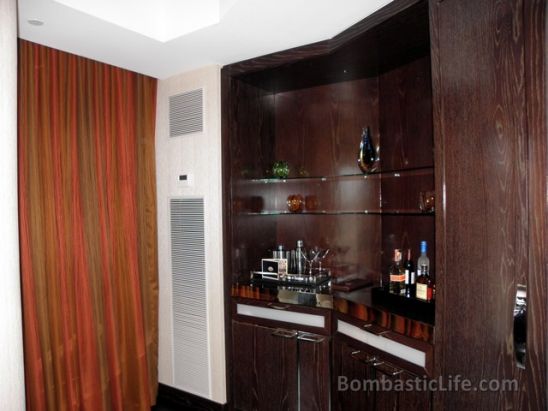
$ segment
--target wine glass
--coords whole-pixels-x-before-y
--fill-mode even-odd
[[[303,249],[300,249],[301,256],[302,256],[309,268],[308,274],[312,277],[312,270],[314,261],[317,259],[317,254],[315,253],[313,249],[307,251]]]
[[[318,274],[320,274],[321,276],[322,270],[322,262],[328,254],[330,250],[331,249],[323,249],[317,246],[315,246],[310,250],[311,256],[312,254],[310,272],[312,272],[312,264],[317,261],[318,263]]]
[[[322,272],[322,261],[326,258],[330,251],[330,249],[324,249],[326,250],[322,250],[318,257],[318,269],[320,276]]]

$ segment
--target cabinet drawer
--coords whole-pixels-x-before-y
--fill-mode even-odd
[[[326,335],[330,334],[331,327],[330,312],[325,310],[308,307],[299,306],[295,306],[288,304],[268,302],[259,302],[242,299],[233,301],[232,308],[233,319],[244,322],[250,322],[266,326],[292,328]]]
[[[391,362],[387,357],[372,351],[371,347],[352,338],[339,334],[333,340],[333,359],[334,363],[333,376],[332,407],[334,411],[366,410],[431,411],[432,393],[426,390],[421,384],[421,377],[401,366]],[[382,388],[389,379],[393,388],[395,383],[407,388],[402,390],[394,390]],[[349,382],[354,385],[355,389],[349,388]],[[358,388],[356,382],[360,383]]]
[[[362,327],[337,318],[336,327],[337,332],[366,345],[374,352],[378,355],[389,360],[394,363],[403,367],[418,375],[431,375],[433,363],[433,348],[430,344],[400,336],[388,330],[378,326],[365,323]]]

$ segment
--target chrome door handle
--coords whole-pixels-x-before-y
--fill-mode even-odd
[[[362,329],[367,332],[368,332],[377,336],[382,336],[385,334],[390,332],[390,330],[372,323],[366,323],[366,324],[362,326]]]
[[[296,331],[280,329],[276,329],[273,333],[272,331],[272,336],[280,337],[288,339],[291,339],[297,336],[298,334],[298,332]]]
[[[513,335],[514,351],[517,368],[525,369],[525,363],[527,339],[527,289],[525,285],[519,284],[518,283],[516,293],[515,304],[513,312]]]
[[[315,343],[320,343],[324,341],[325,339],[326,338],[315,334],[299,332],[298,335],[297,339],[303,341]]]
[[[377,363],[373,364],[374,368],[379,371],[389,376],[393,377],[403,373],[403,370],[399,368],[392,365],[392,364],[380,362],[381,363]]]
[[[277,305],[272,303],[268,303],[267,306],[270,308],[278,310],[285,310],[289,308],[289,305]]]

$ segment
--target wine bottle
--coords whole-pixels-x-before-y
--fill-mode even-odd
[[[415,274],[415,268],[412,259],[411,253],[411,249],[408,249],[406,258],[404,262],[403,266],[405,273],[405,296],[410,297],[415,295],[415,281],[416,283]]]
[[[402,257],[401,250],[395,248],[393,263],[389,270],[390,277],[389,290],[392,293],[399,295],[403,294],[405,291],[405,273],[403,267],[401,263]]]
[[[362,132],[362,136],[360,145],[358,161],[358,165],[363,173],[374,171],[374,167],[376,159],[376,151],[373,145],[372,141],[369,127],[365,127]]]
[[[416,298],[428,301],[428,286],[430,266],[429,258],[427,256],[427,245],[426,241],[421,241],[420,246],[421,255],[418,259],[417,264],[417,273],[418,275],[416,287]]]

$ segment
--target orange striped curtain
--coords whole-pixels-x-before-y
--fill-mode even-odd
[[[156,79],[24,41],[19,42],[19,193],[27,410],[149,410],[155,399],[157,387],[157,302],[158,298],[154,147]]]

